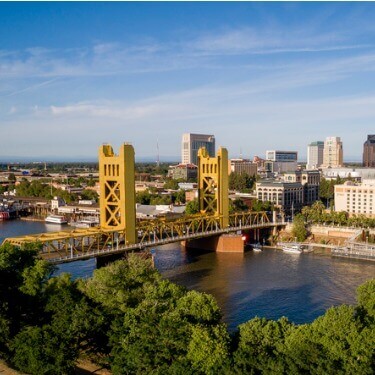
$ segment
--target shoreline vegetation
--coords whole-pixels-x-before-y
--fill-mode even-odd
[[[375,279],[370,280],[357,289],[357,305],[332,307],[310,324],[295,325],[284,317],[276,321],[257,317],[239,325],[235,332],[229,333],[227,325],[223,323],[220,309],[211,295],[184,288],[164,279],[152,265],[151,260],[131,254],[124,260],[117,261],[96,270],[91,278],[73,280],[68,273],[52,278],[53,266],[38,258],[39,244],[27,244],[20,248],[7,244],[0,247],[0,358],[12,368],[27,374],[61,374],[90,373],[90,369],[77,370],[77,364],[94,364],[112,374],[254,374],[262,373],[287,374],[373,374],[375,346]]]

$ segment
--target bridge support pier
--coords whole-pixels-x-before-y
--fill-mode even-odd
[[[214,236],[206,238],[201,238],[188,241],[183,241],[182,245],[187,248],[198,249],[218,252],[235,253],[244,253],[244,242],[241,234],[221,234],[223,235]]]

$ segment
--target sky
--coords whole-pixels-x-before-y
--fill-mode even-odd
[[[116,153],[121,143],[129,142],[134,146],[137,160],[149,158],[156,161],[158,148],[161,160],[180,160],[181,136],[186,132],[216,135],[216,145],[226,147],[231,157],[265,156],[265,151],[274,149],[298,151],[300,160],[305,160],[308,143],[332,136],[342,137],[345,161],[361,160],[364,140],[375,131],[375,3],[243,2],[167,2],[163,3],[45,2],[0,2],[0,160],[16,158],[48,160],[96,159],[99,145],[110,142]]]

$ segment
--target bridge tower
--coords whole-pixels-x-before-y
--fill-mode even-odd
[[[228,185],[228,153],[226,148],[220,148],[217,153],[217,157],[210,157],[205,147],[199,149],[198,154],[198,186],[199,206],[201,214],[206,214],[215,215],[220,217],[220,224],[221,228],[227,227],[229,223],[229,208]]]
[[[135,173],[134,150],[131,144],[121,144],[119,155],[115,155],[111,146],[106,144],[100,147],[99,152],[99,171],[100,193],[100,223],[102,229],[108,229],[117,230],[124,233],[127,243],[136,243],[137,239],[136,232],[135,191]]]

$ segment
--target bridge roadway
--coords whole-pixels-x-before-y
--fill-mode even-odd
[[[164,218],[142,221],[137,223],[138,243],[129,243],[126,238],[126,232],[112,229],[104,229],[99,227],[83,229],[76,229],[69,231],[52,232],[28,235],[10,238],[6,238],[3,243],[8,243],[18,246],[28,243],[36,242],[41,244],[40,256],[54,264],[63,263],[121,253],[133,250],[138,250],[170,243],[219,235],[238,231],[255,230],[266,228],[273,228],[286,225],[285,222],[277,220],[274,214],[271,221],[268,212],[242,212],[229,215],[229,227],[221,227],[222,217],[213,215],[194,215],[171,220]]]
[[[286,225],[285,221],[277,223],[269,222],[269,223],[231,227],[223,229],[216,229],[209,231],[180,235],[171,237],[140,242],[139,243],[122,246],[113,243],[106,248],[95,250],[90,252],[74,253],[73,249],[69,255],[56,257],[57,253],[45,252],[47,253],[42,252],[41,256],[45,259],[54,264],[59,264],[77,261],[80,260],[86,260],[95,257],[108,256],[136,250],[143,250],[147,248],[154,247],[176,242],[214,236],[229,233],[245,230],[249,230],[269,228]]]

